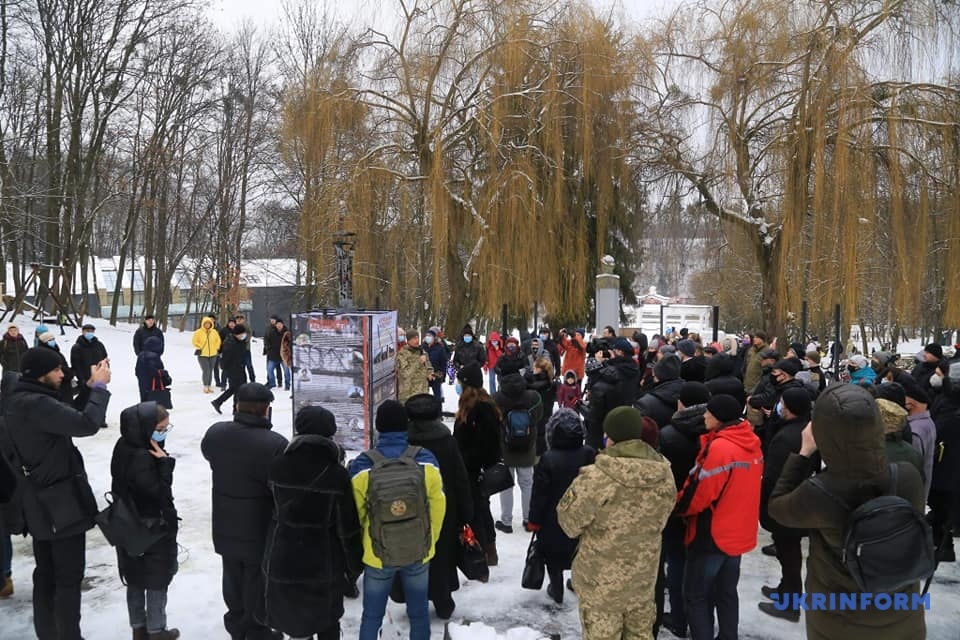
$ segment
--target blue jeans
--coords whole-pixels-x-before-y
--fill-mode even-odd
[[[410,626],[410,640],[430,640],[430,624],[428,602],[429,563],[415,563],[402,567],[385,567],[380,569],[365,565],[363,576],[363,608],[358,640],[377,640],[382,623],[395,575],[400,574]]]
[[[497,376],[493,368],[488,369],[488,380],[489,392],[491,395],[497,392]]]
[[[130,626],[134,628],[145,628],[148,633],[154,634],[166,630],[166,617],[167,589],[158,590],[144,589],[127,586],[126,594]]]
[[[737,590],[740,573],[741,556],[731,556],[721,553],[706,553],[688,548],[684,573],[683,592],[687,619],[691,640],[736,640],[738,632],[738,610],[739,604]],[[719,628],[718,633],[714,635],[714,608]]]
[[[267,359],[267,387],[272,388],[277,386],[277,378],[276,373],[279,371],[282,377],[281,361]],[[288,382],[289,382],[287,377],[282,378]]]

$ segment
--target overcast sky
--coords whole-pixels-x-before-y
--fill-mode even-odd
[[[256,24],[266,26],[274,24],[280,14],[281,0],[213,0],[210,12],[211,19],[223,29],[230,30],[240,22],[249,18]],[[372,25],[378,22],[389,21],[398,10],[392,0],[342,0],[338,2],[331,2],[329,6],[335,6],[339,15],[344,19],[348,17]],[[679,0],[590,0],[594,5],[601,8],[615,7],[623,11],[626,17],[639,20],[655,15],[663,7],[676,5]]]

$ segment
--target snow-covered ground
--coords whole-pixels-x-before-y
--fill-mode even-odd
[[[168,451],[177,458],[174,492],[182,522],[180,532],[180,570],[169,590],[168,616],[170,625],[180,629],[184,638],[226,639],[222,624],[224,606],[221,597],[219,557],[214,553],[210,533],[210,470],[198,447],[206,428],[221,418],[210,405],[211,396],[202,393],[199,368],[190,343],[191,333],[168,332],[164,361],[173,378],[173,428],[166,442]],[[451,637],[456,640],[506,638],[513,640],[531,640],[557,633],[563,638],[581,637],[575,596],[567,591],[563,605],[555,605],[544,593],[521,589],[520,579],[528,538],[523,532],[498,536],[499,563],[487,584],[465,581],[455,596],[457,607],[451,622]],[[112,327],[95,318],[98,337],[108,348],[113,374],[107,429],[92,437],[75,440],[84,455],[90,480],[100,500],[110,484],[109,461],[118,434],[120,411],[138,400],[131,341],[135,326]],[[124,589],[117,575],[115,553],[96,528],[87,537],[86,589],[83,596],[82,627],[87,639],[111,640],[129,637]],[[765,617],[757,608],[762,584],[775,584],[780,574],[776,559],[763,556],[758,549],[744,556],[739,590],[742,639],[803,639],[803,625]],[[10,600],[0,600],[0,640],[23,640],[33,637],[31,598],[32,553],[29,539],[15,538],[13,567],[16,592]],[[960,618],[960,569],[955,563],[941,566],[931,588],[931,609],[926,616],[929,640],[956,640]],[[403,606],[390,603],[383,638],[406,638],[408,626]],[[291,401],[280,393],[273,411],[275,430],[290,438],[292,428]],[[343,638],[356,638],[361,611],[360,600],[347,600],[343,625]],[[67,353],[79,332],[68,328],[66,336],[57,339]],[[265,378],[265,362],[254,345],[254,359],[259,381]],[[18,317],[16,322],[31,342],[35,324]],[[447,387],[445,410],[455,411],[456,401],[453,387]],[[434,619],[433,638],[443,638],[444,622]],[[519,496],[514,502],[516,522],[521,521]],[[771,542],[768,535],[761,530],[758,546]],[[493,516],[499,516],[499,500],[493,499]],[[659,638],[674,637],[664,629]]]

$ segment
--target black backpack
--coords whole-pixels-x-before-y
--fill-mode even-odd
[[[528,408],[514,406],[505,416],[503,433],[504,443],[508,451],[517,452],[526,451],[529,445],[531,433],[537,429],[534,417],[534,411],[541,403],[539,396],[535,405]]]
[[[924,516],[907,500],[896,495],[897,479],[897,463],[889,464],[890,482],[887,492],[869,500],[853,509],[843,500],[828,490],[817,476],[810,479],[811,483],[840,505],[848,514],[839,551],[840,561],[862,591],[866,593],[878,593],[895,591],[922,580],[926,581],[922,592],[926,593],[936,567],[935,552],[931,527]]]

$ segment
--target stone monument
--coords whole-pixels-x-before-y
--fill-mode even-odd
[[[613,273],[615,262],[613,256],[605,255],[601,260],[600,270],[596,277],[595,307],[596,333],[600,333],[603,327],[608,325],[613,327],[615,331],[619,328],[620,295],[619,291],[620,277]]]

